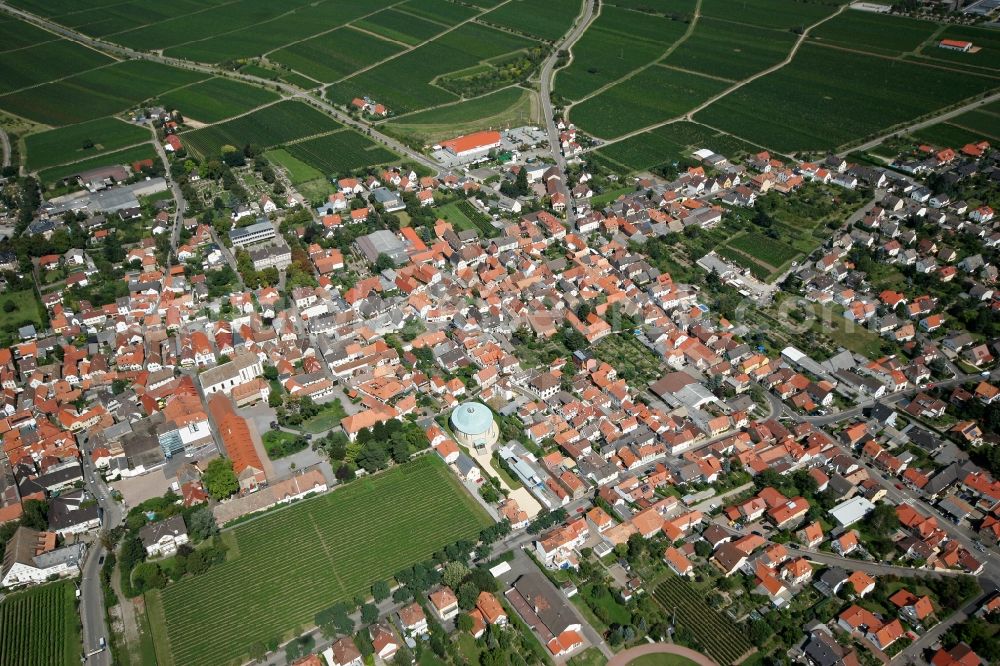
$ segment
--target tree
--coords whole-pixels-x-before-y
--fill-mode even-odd
[[[388,464],[388,456],[383,443],[375,441],[370,441],[363,446],[356,458],[356,463],[370,473],[383,469]]]
[[[447,562],[443,570],[442,577],[442,582],[452,590],[456,590],[461,583],[470,573],[470,568],[463,563],[457,561]]]
[[[458,588],[457,595],[459,607],[467,611],[475,607],[479,592],[478,588],[472,581],[468,581],[461,584]]]
[[[13,300],[7,299],[3,305],[3,310],[7,313],[11,313],[15,311],[17,307]]]
[[[140,564],[133,570],[132,575],[133,583],[137,591],[141,592],[153,589],[161,589],[166,586],[167,580],[158,564],[151,562],[145,562]]]
[[[883,502],[876,505],[874,509],[864,518],[864,524],[872,534],[878,537],[886,537],[895,531],[899,526],[899,520],[894,507],[891,505]]]
[[[473,630],[474,622],[472,616],[467,613],[460,613],[456,619],[456,626],[459,631],[469,632]]]
[[[25,500],[22,504],[22,515],[20,521],[21,525],[35,530],[42,531],[47,530],[48,526],[47,513],[48,515],[48,504],[42,500]]]
[[[211,509],[206,505],[192,512],[188,517],[187,522],[188,533],[195,542],[199,542],[211,537],[218,533],[218,527]]]
[[[205,557],[201,550],[195,550],[187,557],[187,571],[193,575],[198,575],[205,572],[209,568],[210,563]]]
[[[228,498],[239,490],[239,483],[230,459],[226,458],[215,458],[207,466],[202,478],[205,488],[213,499],[218,500]]]
[[[383,580],[378,580],[372,586],[372,594],[375,601],[380,602],[388,598],[391,594],[390,587],[387,581]]]
[[[697,555],[701,557],[706,557],[711,554],[712,550],[710,545],[706,541],[700,540],[695,543],[694,549]]]
[[[385,253],[380,253],[375,263],[375,267],[378,272],[394,268],[396,263]]]
[[[272,408],[276,408],[282,404],[283,400],[280,392],[276,390],[272,389],[269,393],[268,400],[268,406]]]
[[[361,607],[361,619],[363,624],[371,624],[376,622],[379,617],[379,609],[375,604],[367,603]]]

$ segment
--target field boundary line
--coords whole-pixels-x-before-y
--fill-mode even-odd
[[[394,8],[399,5],[403,4],[406,0],[398,0],[400,1],[353,19],[347,23],[310,35],[304,38],[293,41],[265,52],[260,56],[266,59],[270,54],[296,44],[326,35],[336,30],[347,27],[376,36],[381,39],[398,43],[381,36],[359,28],[353,25],[357,21],[363,20],[386,9]]]
[[[925,66],[960,74],[969,74],[985,78],[1000,80],[1000,74],[988,74],[984,72],[974,71],[945,65],[946,61],[926,62],[920,62],[912,60],[904,60],[902,56],[891,56],[842,46],[828,42],[813,41],[809,42],[814,45],[836,50],[888,60],[892,60],[905,63]],[[931,60],[931,56],[922,56],[926,60]]]
[[[60,77],[5,92],[0,94],[0,98],[10,95],[19,94],[37,88],[56,83],[60,83],[78,76],[121,64],[124,60],[113,59],[113,61],[108,63]],[[91,49],[109,57],[113,57],[108,54]]]
[[[587,95],[566,105],[563,114],[570,118],[572,108],[579,104],[599,95],[609,89],[634,77],[653,66],[659,64],[668,57],[692,35],[700,21],[702,0],[696,0],[696,6],[690,22],[684,32],[659,56],[645,65],[635,69],[614,81],[608,83]]]
[[[390,56],[358,70],[329,84],[334,85],[342,83],[347,80],[371,70],[385,63],[400,57],[428,43],[439,40],[441,37],[454,31],[468,23],[473,22],[484,14],[510,3],[513,0],[504,0],[493,8],[485,9],[478,13],[437,34],[430,38]]]
[[[519,83],[512,83],[512,84],[496,89],[485,94],[467,98],[462,98],[458,100],[444,103],[417,110],[411,111],[374,122],[373,125],[377,126],[388,125],[405,118],[421,113],[458,105],[467,102],[479,99],[512,88],[520,88],[524,91],[530,92],[534,92],[522,87]]]
[[[317,539],[325,554],[331,566],[330,570],[341,589],[343,594],[348,594],[347,588],[336,569],[336,565],[333,554],[326,543],[322,533],[317,524],[313,513],[308,514],[310,523],[317,534]]]
[[[75,160],[48,165],[33,169],[27,171],[30,173],[36,173],[54,168],[69,166],[107,155],[109,155],[149,144],[153,146],[154,142],[153,138],[143,141],[110,150],[104,151]],[[30,155],[26,154],[26,160],[30,159]]]
[[[705,73],[664,63],[658,63],[659,67],[706,78],[712,79],[731,84],[739,82],[738,80]]]
[[[705,109],[712,104],[754,81],[781,69],[792,62],[799,49],[813,29],[843,13],[850,6],[846,4],[841,6],[831,14],[805,28],[794,44],[785,59],[768,68],[760,71],[713,96],[684,114],[625,134],[617,138],[604,141],[598,148],[605,147],[672,123],[683,120],[694,122],[694,115]],[[589,152],[595,149],[591,148],[582,152]],[[745,141],[742,137],[732,135]]]
[[[379,34],[368,29],[352,23],[341,27],[349,28],[374,38],[394,44],[396,44],[404,48],[410,47],[411,45],[401,41]]]

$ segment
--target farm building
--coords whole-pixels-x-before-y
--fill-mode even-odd
[[[939,42],[938,47],[963,52],[968,52],[973,47],[973,43],[968,41],[960,40],[943,39]]]
[[[448,141],[442,142],[441,147],[449,151],[457,157],[464,157],[480,153],[484,153],[492,149],[499,147],[501,142],[501,136],[499,132],[495,131],[482,131],[471,134],[459,136]]]

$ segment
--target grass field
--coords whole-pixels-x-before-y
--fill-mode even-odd
[[[265,157],[286,170],[291,181],[295,185],[314,180],[324,178],[323,173],[315,168],[293,156],[286,149],[280,148],[265,152]]]
[[[660,58],[666,51],[687,29],[687,24],[660,16],[603,5],[600,14],[572,48],[573,60],[568,66],[557,73],[555,83],[555,91],[559,96],[572,100],[578,100],[604,86],[619,80],[627,74]]]
[[[286,145],[285,149],[290,155],[328,175],[337,175],[369,166],[388,163],[398,159],[398,155],[363,135],[351,129],[345,129],[334,133]]]
[[[240,554],[197,577],[189,577],[147,597],[154,625],[159,614],[164,618],[168,644],[158,644],[158,663],[191,666],[228,664],[243,660],[252,644],[281,636],[287,637],[293,629],[312,625],[314,614],[338,602],[367,592],[373,581],[390,578],[396,572],[455,540],[474,537],[491,521],[439,459],[431,454],[368,479],[362,479],[335,491],[266,515],[232,529]]]
[[[25,136],[25,151],[27,168],[32,171],[53,165],[73,162],[119,149],[153,139],[149,129],[122,121],[111,116],[79,124]]]
[[[38,176],[43,184],[52,184],[66,177],[88,169],[117,164],[130,165],[134,162],[146,159],[155,158],[157,153],[151,143],[148,143],[114,152],[88,158],[81,161],[45,169],[38,172]]]
[[[335,401],[323,404],[323,409],[316,415],[304,421],[301,425],[301,429],[307,433],[316,434],[326,431],[338,426],[343,418],[347,415],[341,404]]]
[[[337,129],[343,127],[339,123],[303,103],[286,100],[223,123],[182,133],[181,138],[190,151],[203,157],[218,154],[223,146],[230,145],[241,147],[251,142],[262,147],[270,147]]]
[[[0,665],[5,666],[71,666],[80,662],[81,646],[75,602],[75,585],[68,580],[35,587],[22,592],[10,594],[0,602],[0,626],[3,630],[0,634]]]
[[[31,89],[0,96],[0,108],[37,122],[53,125],[73,124],[114,114],[173,89],[205,79],[207,75],[179,69],[143,60],[132,60],[90,70],[59,81],[48,83]]]
[[[540,120],[534,93],[519,87],[509,87],[491,94],[443,107],[420,112],[391,120],[382,126],[392,133],[410,137],[428,144],[486,128],[513,127],[534,124]]]
[[[6,308],[0,307],[0,332],[15,332],[18,327],[30,323],[40,327],[42,320],[42,307],[33,290],[28,289],[24,290],[0,293],[0,306],[4,305],[8,302],[12,302],[16,308],[7,313]]]
[[[846,319],[843,315],[843,307],[836,305],[827,308],[816,303],[809,306],[816,318],[811,320],[810,327],[813,331],[829,338],[834,344],[869,358],[876,358],[881,353],[882,345],[882,340],[877,334],[862,326]]]
[[[193,119],[205,123],[214,123],[249,111],[254,108],[278,99],[278,95],[269,90],[222,78],[215,78],[172,91],[160,96],[160,102],[168,109],[180,111],[183,117]]]
[[[698,113],[694,119],[780,152],[828,149],[861,139],[995,88],[1000,80],[894,60],[805,44],[790,64],[741,88]],[[892,105],[883,104],[884,99],[893,99]]]
[[[582,130],[602,138],[609,139],[682,115],[691,109],[727,87],[728,83],[696,74],[655,65],[573,107],[569,115],[570,119]]]

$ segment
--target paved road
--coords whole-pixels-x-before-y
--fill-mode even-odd
[[[785,545],[790,553],[806,557],[810,561],[829,566],[837,566],[852,571],[858,570],[873,575],[894,575],[902,577],[942,577],[961,574],[961,571],[941,570],[930,570],[884,564],[849,558],[813,549],[803,548],[790,543]]]
[[[2,166],[5,167],[9,166],[11,162],[11,146],[8,134],[0,127],[0,146],[2,146],[2,151],[3,155],[2,160]]]
[[[93,652],[84,663],[96,666],[110,666],[112,662],[110,651],[106,650],[100,651],[100,638],[108,639],[109,634],[105,619],[104,599],[100,577],[101,561],[107,553],[100,538],[106,530],[119,524],[123,516],[123,508],[111,498],[110,490],[96,473],[89,456],[84,456],[83,463],[87,489],[97,500],[104,513],[103,521],[100,535],[88,552],[82,569],[80,607],[80,612],[83,628],[82,636],[85,655]]]
[[[140,59],[198,72],[239,80],[272,90],[276,89],[289,98],[301,99],[342,123],[358,130],[412,160],[425,166],[435,174],[439,173],[439,165],[428,157],[413,150],[392,138],[381,133],[365,122],[354,119],[322,98],[310,94],[297,87],[286,83],[226,70],[218,67],[136,50],[94,38],[29,12],[11,6],[5,2],[0,2],[0,10],[96,50],[129,59]]]
[[[700,666],[718,666],[716,662],[709,657],[703,654],[682,646],[670,643],[653,643],[635,647],[618,653],[608,661],[607,666],[625,666],[635,659],[646,655],[659,654],[672,654],[689,659]]]
[[[175,259],[179,242],[179,238],[187,205],[182,193],[180,186],[170,174],[170,162],[163,147],[157,139],[154,129],[154,136],[153,143],[165,171],[165,177],[170,187],[175,204],[175,212],[173,224],[171,231],[171,252],[167,259],[167,268],[169,269]]]
[[[981,100],[976,101],[944,113],[897,130],[888,134],[880,136],[852,149],[855,152],[864,152],[880,144],[887,139],[891,137],[914,132],[932,125],[943,122],[984,105],[1000,100],[1000,93],[996,93]]]
[[[551,55],[543,64],[540,73],[540,96],[543,114],[544,114],[551,153],[561,171],[565,172],[566,166],[566,161],[560,148],[559,133],[556,126],[553,106],[551,96],[555,65],[561,50],[569,50],[572,46],[583,34],[594,18],[596,0],[587,0],[584,7],[583,14],[569,34],[554,47]]]
[[[994,592],[996,586],[992,586],[985,594],[975,599],[964,607],[955,612],[945,620],[937,624],[906,648],[893,657],[892,661],[898,663],[907,663],[918,664],[925,663],[922,653],[926,649],[934,645],[953,626],[962,622],[975,613],[978,609]],[[980,581],[990,583],[992,581]]]

